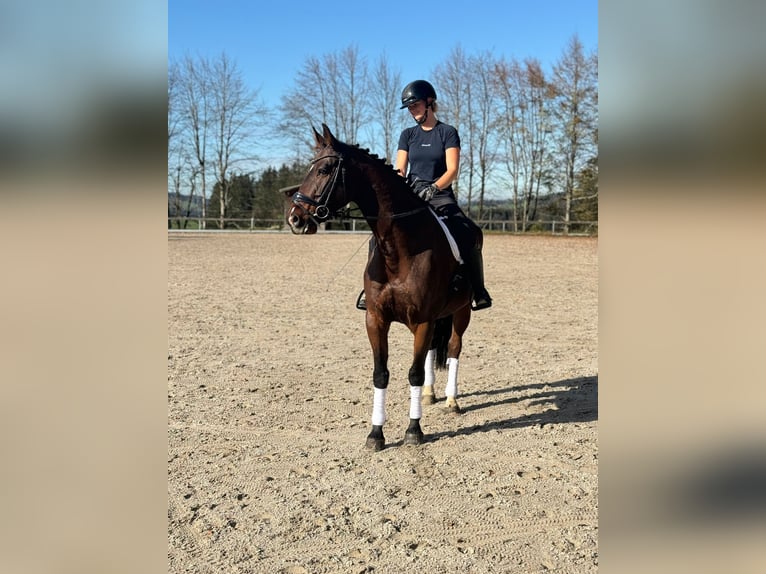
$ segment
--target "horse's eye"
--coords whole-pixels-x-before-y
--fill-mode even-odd
[[[327,175],[331,173],[331,167],[327,165],[320,167],[318,171],[320,172],[319,173],[323,175]]]

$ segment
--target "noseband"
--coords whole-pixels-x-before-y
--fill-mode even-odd
[[[345,167],[343,167],[343,156],[339,154],[329,154],[317,158],[311,161],[312,166],[321,160],[329,158],[337,158],[338,162],[335,168],[332,176],[323,189],[317,200],[298,192],[293,195],[292,202],[294,206],[299,208],[318,225],[327,220],[332,214],[328,205],[335,190],[339,175],[341,176],[342,184],[345,189]],[[300,204],[307,204],[314,207],[313,213]]]

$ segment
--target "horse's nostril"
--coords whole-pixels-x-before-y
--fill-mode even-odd
[[[295,215],[291,215],[288,220],[289,224],[293,227],[298,227],[300,223],[300,219]]]

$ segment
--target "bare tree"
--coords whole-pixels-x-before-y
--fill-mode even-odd
[[[553,69],[553,82],[556,98],[554,113],[558,121],[558,153],[564,166],[565,223],[564,230],[568,234],[577,174],[585,168],[589,160],[596,156],[597,126],[597,54],[587,56],[579,39],[576,35],[571,38],[562,56]]]
[[[479,204],[478,219],[484,219],[484,203],[488,180],[493,170],[496,158],[496,145],[495,128],[497,124],[497,99],[494,81],[494,71],[495,65],[493,56],[486,52],[472,58],[470,64],[475,79],[472,91],[472,118],[475,125],[475,135],[474,142],[477,148],[473,159],[478,162],[477,171],[479,190]]]
[[[168,144],[170,148],[172,143],[178,139],[181,131],[181,117],[178,110],[179,104],[179,97],[178,93],[181,86],[181,76],[178,64],[172,61],[168,66]]]
[[[371,115],[374,119],[372,123],[377,125],[382,141],[380,147],[390,163],[394,163],[399,133],[404,126],[403,117],[399,109],[401,89],[403,88],[400,72],[393,71],[384,54],[377,61],[376,65],[370,77],[371,81],[370,96]],[[368,138],[374,149],[378,141],[375,135],[375,131],[371,129],[368,134]]]
[[[173,206],[171,210],[170,198],[168,201],[168,227],[171,228],[172,224],[170,217],[178,214],[180,210],[181,184],[181,167],[180,162],[174,161],[178,156],[178,143],[180,131],[180,119],[176,109],[177,104],[179,81],[179,73],[177,64],[170,63],[168,67],[168,175],[170,182],[170,186],[173,191]]]
[[[172,227],[171,215],[176,217],[176,227],[186,229],[188,225],[196,192],[196,187],[198,183],[199,173],[194,161],[188,155],[178,158],[176,162],[169,171],[173,193],[173,205],[172,214],[169,205],[169,228]],[[184,205],[182,198],[182,192],[185,188],[189,191]]]
[[[330,89],[325,77],[324,65],[320,59],[312,56],[307,59],[303,66],[297,73],[293,88],[285,96],[282,100],[281,111],[281,131],[289,138],[305,146],[307,150],[311,148],[312,138],[309,129],[313,126],[318,126],[326,116],[331,106],[329,98]]]
[[[460,174],[458,179],[453,185],[455,195],[459,200],[462,187],[460,184],[461,180],[467,182],[468,195],[467,200],[469,215],[471,211],[473,186],[475,170],[474,158],[476,151],[475,125],[472,120],[472,97],[473,71],[468,57],[458,44],[444,63],[437,66],[434,72],[434,82],[437,92],[439,107],[439,116],[446,122],[456,127],[460,135],[461,141],[461,149]]]
[[[460,180],[467,184],[467,211],[472,214],[474,200],[478,202],[478,218],[482,218],[485,195],[496,158],[496,135],[494,129],[496,118],[497,96],[493,81],[494,69],[494,57],[489,51],[469,57],[459,45],[452,50],[447,61],[436,67],[435,76],[445,97],[438,100],[447,100],[450,105],[446,108],[439,107],[440,116],[457,128],[461,138],[461,163]],[[456,197],[461,189],[456,182],[455,189]]]
[[[502,134],[506,169],[511,183],[514,217],[514,231],[526,230],[530,220],[534,219],[542,181],[548,169],[550,131],[551,133],[549,110],[551,91],[538,60],[529,58],[522,64],[515,60],[508,62],[499,62],[496,67],[496,81],[500,96],[501,119],[499,125]]]
[[[510,185],[512,192],[512,202],[514,217],[514,231],[518,231],[518,217],[520,201],[523,162],[521,161],[522,147],[517,144],[521,131],[520,125],[521,121],[518,102],[519,94],[517,87],[521,82],[521,68],[518,62],[514,60],[510,62],[506,61],[498,62],[495,73],[500,102],[500,129],[503,135],[506,168],[510,178]]]
[[[352,143],[359,143],[359,134],[362,126],[369,122],[369,114],[367,65],[355,46],[351,46],[338,53],[326,54],[320,57],[310,57],[297,74],[294,87],[286,96],[281,107],[283,131],[297,141],[306,143],[308,150],[313,139],[309,130],[311,126],[316,127],[323,122],[333,126],[333,130],[340,139]]]
[[[220,228],[224,228],[224,221],[230,198],[231,176],[231,169],[237,161],[243,159],[244,148],[250,138],[260,115],[265,112],[258,107],[256,99],[257,93],[247,88],[235,63],[223,52],[218,58],[212,61],[203,60],[203,67],[210,91],[211,130],[214,161],[213,168],[220,193],[218,197],[220,208],[219,212]]]
[[[369,88],[367,65],[366,61],[360,54],[357,46],[353,45],[343,50],[339,56],[337,96],[336,101],[336,111],[345,109],[346,113],[338,113],[340,131],[349,142],[359,143],[360,128],[370,120],[370,105],[368,100]]]
[[[188,150],[188,154],[193,156],[196,166],[192,173],[195,178],[199,176],[202,198],[201,205],[202,227],[205,228],[206,206],[206,161],[211,113],[210,92],[207,79],[199,64],[187,55],[175,68],[177,75],[174,85],[172,111],[178,114],[178,119],[182,140],[178,145]],[[177,153],[177,157],[181,158],[188,155],[184,153]],[[192,186],[190,194],[194,192],[196,186]]]

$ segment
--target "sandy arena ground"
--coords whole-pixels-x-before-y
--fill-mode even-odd
[[[408,419],[411,336],[401,324],[392,326],[385,450],[375,453],[364,448],[372,408],[371,355],[364,328],[364,314],[352,305],[360,289],[368,236],[324,233],[309,237],[286,234],[168,234],[168,571],[172,573],[428,573],[590,573],[598,571],[598,519],[597,364],[598,286],[597,238],[485,236],[486,281],[495,306],[475,314],[465,336],[459,371],[460,416],[446,412],[443,401],[424,407],[422,425],[427,441],[419,447],[401,445]],[[442,400],[447,371],[438,371],[435,389]]]

